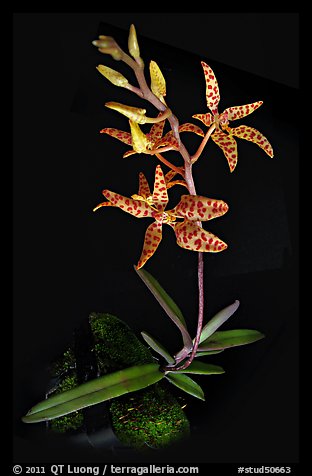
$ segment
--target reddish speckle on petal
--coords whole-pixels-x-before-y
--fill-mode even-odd
[[[194,244],[196,245],[196,250],[198,251],[200,249],[201,245],[201,241],[202,240],[199,239],[195,240]]]

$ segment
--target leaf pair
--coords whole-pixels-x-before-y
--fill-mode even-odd
[[[120,370],[89,381],[78,386],[70,390],[54,395],[32,407],[26,415],[21,419],[26,423],[34,423],[53,419],[67,414],[108,400],[123,395],[127,393],[136,391],[151,385],[159,381],[164,377],[164,373],[160,371],[158,364],[149,364],[139,365]]]
[[[228,348],[236,346],[245,345],[257,341],[265,336],[256,330],[242,329],[216,332],[219,327],[235,313],[240,304],[237,299],[234,303],[226,307],[220,311],[203,327],[200,338],[200,344],[197,350],[195,357],[201,357],[218,353]],[[164,358],[168,365],[167,369],[174,365],[175,361],[181,356],[185,359],[192,349],[192,342],[189,335],[184,317],[180,309],[172,299],[153,276],[144,269],[136,270],[137,273],[165,311],[179,329],[182,335],[184,347],[174,358],[166,348],[146,331],[140,332],[146,343],[157,353]],[[224,373],[222,367],[194,360],[186,369],[177,371],[167,372],[165,376],[171,383],[186,392],[200,399],[204,400],[204,394],[200,386],[185,374],[187,373],[196,374],[203,374],[207,375]]]

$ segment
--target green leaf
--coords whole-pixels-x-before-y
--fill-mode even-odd
[[[222,351],[223,353],[223,349],[219,350],[205,351],[201,351],[199,348],[198,351],[195,356],[196,358],[199,357],[207,356],[221,353]]]
[[[180,389],[193,396],[202,400],[205,400],[204,393],[201,387],[194,381],[189,377],[187,375],[181,374],[177,374],[177,372],[172,372],[165,374],[165,378],[171,383]]]
[[[180,309],[172,299],[161,286],[155,278],[151,274],[146,271],[142,269],[136,270],[138,269],[134,268],[137,273],[159,303],[163,308],[167,314],[178,327],[182,335],[184,346],[191,350],[192,348],[192,340],[188,332],[186,327],[186,323],[183,315]]]
[[[219,366],[211,364],[198,361],[194,361],[185,369],[175,371],[175,373],[182,374],[186,373],[199,374],[204,374],[208,375],[213,374],[220,374],[225,372],[223,368]]]
[[[217,313],[203,328],[201,334],[199,343],[203,342],[205,340],[213,334],[228,318],[232,316],[239,306],[241,304],[240,303],[237,299],[234,303],[226,307]]]
[[[162,344],[161,344],[149,334],[147,332],[143,331],[141,334],[143,338],[151,348],[159,354],[170,364],[174,364],[175,362],[174,358],[170,355],[170,353],[166,350]]]
[[[232,330],[215,332],[213,335],[201,343],[197,351],[208,351],[218,349],[224,349],[228,348],[247,344],[252,343],[265,337],[264,334],[260,333],[259,331],[246,329],[235,329],[237,330]]]
[[[156,363],[147,364],[130,367],[119,371],[108,374],[80,385],[65,392],[54,395],[47,399],[42,401],[30,409],[30,411],[21,419],[26,423],[33,423],[53,419],[81,409],[87,407],[91,406],[127,393],[142,389],[155,383],[162,379],[166,375],[158,369],[160,368]]]

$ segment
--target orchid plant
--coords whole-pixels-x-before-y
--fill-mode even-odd
[[[240,138],[256,143],[268,156],[273,157],[273,149],[267,138],[254,128],[243,125],[233,128],[229,126],[230,122],[240,119],[252,113],[262,105],[262,100],[246,105],[229,107],[219,114],[218,109],[220,98],[219,87],[213,70],[205,62],[201,62],[206,86],[206,101],[209,112],[192,115],[207,127],[205,132],[197,125],[189,122],[181,125],[166,101],[166,81],[157,63],[151,60],[149,67],[150,86],[146,80],[144,62],[141,57],[135,27],[131,24],[128,41],[129,54],[122,49],[112,37],[100,36],[93,43],[100,53],[111,55],[114,60],[126,63],[133,70],[138,84],[134,86],[120,73],[104,65],[97,66],[97,70],[114,85],[125,88],[154,106],[156,110],[155,117],[146,117],[146,109],[126,105],[116,102],[107,102],[106,106],[124,115],[128,119],[129,129],[125,131],[108,127],[99,131],[121,141],[129,147],[122,157],[138,154],[153,155],[160,161],[155,170],[155,178],[152,191],[144,174],[140,172],[138,193],[128,197],[104,188],[102,193],[106,200],[94,207],[94,211],[107,207],[115,207],[137,218],[153,219],[146,229],[142,252],[135,267],[136,272],[181,332],[183,346],[173,355],[156,339],[144,330],[141,334],[144,340],[157,354],[156,363],[134,366],[90,381],[57,395],[52,396],[36,405],[23,417],[23,421],[30,423],[52,419],[115,397],[147,387],[164,378],[182,390],[204,401],[204,393],[200,386],[186,374],[220,374],[225,371],[219,366],[196,360],[203,357],[218,353],[232,347],[252,343],[264,337],[261,332],[251,329],[239,329],[218,331],[219,327],[233,315],[239,306],[238,300],[222,309],[204,325],[204,253],[222,253],[229,245],[202,226],[204,222],[223,216],[230,208],[221,198],[211,198],[197,194],[192,171],[194,163],[201,157],[209,138],[222,149],[231,172],[236,169],[238,158],[236,138]],[[153,258],[162,239],[162,227],[166,224],[171,227],[175,235],[177,245],[184,249],[196,252],[198,256],[198,313],[196,334],[193,339],[187,329],[186,320],[180,309],[154,277],[144,269],[148,260]],[[185,132],[193,133],[202,139],[193,155],[187,150],[180,135]],[[179,203],[170,209],[168,192],[174,186],[184,187]],[[163,154],[171,150],[180,156],[182,163],[178,166],[172,163]],[[139,125],[152,124],[149,132],[144,132]],[[170,127],[170,131],[164,134],[166,122]]]

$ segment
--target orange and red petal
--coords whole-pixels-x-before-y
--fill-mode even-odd
[[[94,211],[95,211],[102,207],[110,206],[114,206],[113,204],[108,201],[104,202],[103,202],[97,205],[93,210]]]
[[[225,214],[228,210],[228,205],[222,200],[213,199],[201,196],[187,195],[182,195],[180,201],[173,211],[181,217],[183,217],[191,221],[207,221],[221,216]]]
[[[123,154],[123,158],[129,157],[130,155],[137,154],[138,152],[134,150],[130,150],[128,151],[127,151]]]
[[[180,185],[185,187],[188,188],[187,183],[183,180],[174,180],[176,181],[172,181],[168,183],[167,184],[167,189],[168,189],[176,185]]]
[[[153,149],[156,149],[161,147],[170,146],[178,148],[179,146],[177,139],[173,136],[173,132],[171,131],[168,132],[168,133],[154,144]]]
[[[139,174],[139,188],[138,195],[139,195],[144,198],[149,198],[147,197],[151,196],[151,193],[149,185],[145,176],[141,171]]]
[[[201,121],[202,122],[208,127],[212,124],[214,120],[213,116],[209,113],[204,113],[206,114],[196,114],[192,116],[192,117]]]
[[[235,136],[252,142],[256,144],[261,148],[271,157],[273,157],[273,149],[270,143],[266,137],[257,130],[248,126],[241,125],[239,127],[231,129],[231,134]]]
[[[113,128],[105,128],[101,130],[100,133],[105,133],[131,146],[132,144],[132,138],[130,133]]]
[[[217,131],[211,135],[212,140],[221,148],[228,162],[229,168],[232,173],[237,164],[238,157],[237,152],[237,144],[235,140],[232,136],[225,133],[221,131]]]
[[[203,68],[206,84],[206,99],[208,108],[212,113],[214,115],[218,114],[218,105],[220,100],[220,96],[218,84],[215,75],[213,71],[209,65],[202,61],[201,64]]]
[[[151,127],[150,132],[146,134],[149,140],[153,143],[161,139],[162,136],[165,123],[165,121],[161,121],[161,122],[156,123]],[[158,117],[164,113],[160,112],[157,117]]]
[[[201,128],[191,123],[187,123],[180,125],[178,129],[180,133],[181,132],[192,132],[202,137],[205,135]]]
[[[175,225],[174,229],[177,240],[177,244],[182,248],[199,252],[219,252],[224,250],[227,248],[227,244],[225,243],[216,236],[197,225],[193,222],[186,220],[183,222]]]
[[[263,101],[258,101],[253,103],[245,105],[239,106],[235,106],[225,109],[222,114],[226,116],[228,121],[237,120],[242,118],[250,114],[260,107],[263,103]]]
[[[159,245],[162,238],[162,224],[155,222],[148,226],[145,234],[144,243],[142,253],[138,263],[136,269],[143,267],[147,260],[151,258],[151,257],[155,252]]]
[[[138,218],[152,217],[153,209],[146,202],[125,197],[121,195],[114,192],[105,189],[102,193],[109,202],[114,206],[118,207],[124,211]]]
[[[165,176],[165,180],[167,184],[168,184],[177,173],[177,172],[173,170],[169,170],[166,174]]]
[[[166,182],[164,174],[160,166],[161,165],[157,165],[155,172],[155,177],[153,195],[153,203],[159,211],[163,211],[166,207],[169,201],[168,196]]]

